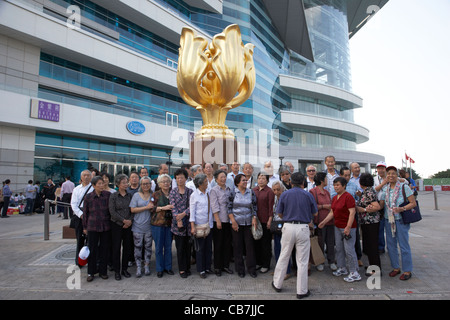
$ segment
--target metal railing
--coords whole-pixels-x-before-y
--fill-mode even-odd
[[[54,200],[45,199],[44,204],[44,240],[49,240],[50,238],[50,204],[54,204],[56,208],[56,206],[61,206],[69,208],[71,207],[70,203]]]

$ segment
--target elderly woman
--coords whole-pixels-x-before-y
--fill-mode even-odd
[[[330,193],[326,190],[327,182],[327,174],[324,172],[318,172],[314,177],[314,185],[316,186],[309,191],[313,196],[316,201],[318,209],[318,215],[314,219],[314,223],[317,225],[321,223],[328,215],[331,209],[331,198]],[[336,272],[337,268],[335,262],[335,231],[333,218],[321,229],[316,229],[318,237],[319,244],[323,252],[326,246],[327,259],[331,270]],[[319,265],[316,267],[318,271],[323,271],[324,267],[323,265]]]
[[[193,181],[196,189],[191,196],[190,201],[190,216],[189,220],[191,224],[191,231],[194,236],[198,246],[196,252],[196,260],[197,270],[200,274],[200,278],[206,278],[206,273],[211,273],[212,249],[212,234],[210,231],[213,226],[213,221],[210,196],[207,190],[208,186],[208,180],[206,174],[200,173],[195,176]],[[200,227],[204,230],[203,235],[200,236]]]
[[[142,277],[142,252],[144,247],[144,258],[145,262],[144,269],[145,275],[150,275],[150,262],[152,251],[152,243],[153,239],[150,224],[151,216],[150,211],[155,206],[151,200],[151,180],[148,176],[141,178],[139,190],[133,196],[130,203],[130,209],[132,214],[133,220],[132,228],[134,244],[134,255],[137,267],[136,272],[137,277]]]
[[[174,174],[177,186],[170,191],[169,197],[170,203],[173,207],[172,212],[172,226],[171,230],[175,240],[175,245],[177,249],[177,257],[180,277],[185,278],[190,274],[190,251],[191,253],[190,237],[191,233],[189,219],[190,207],[189,209],[190,201],[190,197],[193,192],[191,189],[186,187],[186,182],[188,178],[188,172],[184,169],[178,169]]]
[[[272,190],[275,196],[274,200],[273,211],[273,219],[270,225],[280,223],[282,220],[276,212],[277,205],[282,193],[287,189],[284,186],[281,181],[275,181],[272,185]],[[282,235],[281,230],[273,233],[274,245],[274,252],[276,263],[278,260],[279,256],[281,252],[281,241]],[[290,278],[291,268],[291,263],[289,262],[285,279]]]
[[[361,277],[358,272],[358,261],[356,255],[355,249],[356,229],[357,225],[355,217],[356,210],[355,207],[355,201],[352,195],[346,191],[347,180],[342,177],[337,177],[333,182],[333,184],[336,194],[332,201],[331,210],[325,219],[317,226],[322,229],[330,220],[334,218],[335,230],[335,240],[338,269],[332,274],[336,276],[347,275],[348,273],[346,263],[347,261],[350,273],[343,281],[349,282],[360,281]]]
[[[115,185],[119,188],[117,192],[112,193],[109,199],[109,209],[111,216],[112,249],[112,261],[115,272],[115,280],[121,280],[121,274],[127,278],[131,276],[127,270],[128,266],[128,260],[131,255],[133,238],[131,229],[132,221],[131,212],[129,206],[132,198],[131,194],[127,193],[128,181],[127,175],[123,174],[118,174],[115,179]],[[122,260],[121,257],[121,248],[122,250]]]
[[[83,232],[88,235],[88,243],[90,250],[90,254],[88,260],[88,274],[87,281],[89,282],[94,279],[94,275],[97,271],[97,262],[98,264],[98,273],[102,279],[107,279],[107,264],[110,245],[111,229],[110,216],[108,204],[109,202],[110,192],[104,190],[104,183],[101,176],[95,176],[91,181],[94,191],[86,195],[84,202],[82,224],[83,222]]]
[[[196,175],[203,173],[203,169],[201,165],[193,165],[192,167],[191,165],[190,171],[193,178],[195,178]],[[187,182],[186,185],[186,187],[190,188],[193,191],[195,191],[196,187],[195,186],[193,179],[192,180]]]
[[[288,190],[292,188],[290,177],[291,177],[291,173],[289,167],[284,165],[281,165],[279,171],[280,180],[281,180],[284,187]]]
[[[273,217],[273,208],[275,196],[271,188],[268,187],[269,177],[266,173],[260,172],[257,177],[258,185],[252,189],[255,194],[257,199],[257,216],[262,225],[263,233],[261,239],[255,241],[256,261],[257,265],[261,267],[259,272],[263,273],[269,272],[272,255],[272,234],[270,231],[270,227]]]
[[[227,172],[218,169],[214,174],[217,185],[210,190],[210,195],[211,207],[214,217],[213,233],[214,253],[214,271],[217,276],[221,276],[222,270],[232,275],[233,271],[229,269],[232,248],[231,244],[232,240],[231,231],[231,226],[227,210],[227,204],[230,188],[226,186],[227,176]]]
[[[397,246],[400,246],[402,265],[404,271],[399,280],[406,280],[410,279],[413,266],[411,250],[409,243],[409,237],[408,233],[410,228],[410,224],[404,224],[400,213],[413,208],[417,205],[413,193],[409,187],[399,181],[397,170],[393,165],[386,168],[386,178],[388,182],[381,191],[381,195],[380,206],[384,208],[386,239],[387,247],[391,263],[393,269],[389,274],[390,277],[394,277],[401,273]],[[408,205],[400,207],[406,200],[410,201]],[[405,191],[405,195],[407,199],[404,199],[403,190]]]
[[[228,215],[232,224],[233,252],[234,250],[235,266],[236,270],[241,278],[245,276],[245,270],[243,256],[243,250],[245,245],[246,253],[246,260],[247,270],[252,277],[256,277],[256,261],[254,243],[254,239],[251,230],[252,225],[256,225],[257,203],[256,196],[252,189],[247,189],[247,181],[244,174],[238,174],[235,178],[235,189],[231,191],[228,201]]]
[[[154,207],[151,214],[151,227],[153,238],[155,242],[156,272],[159,278],[163,276],[163,272],[172,275],[174,274],[172,270],[172,235],[171,231],[172,219],[172,213],[173,205],[170,204],[169,196],[171,188],[172,180],[168,174],[162,174],[157,178],[157,183],[160,189],[153,194],[153,201]]]
[[[373,187],[374,183],[374,179],[372,175],[368,173],[364,173],[360,175],[359,181],[360,185],[363,190],[362,194],[356,205],[356,210],[359,216],[359,220],[362,232],[363,244],[364,252],[368,255],[369,265],[376,265],[381,269],[381,263],[378,248],[378,239],[380,219],[380,206],[378,202],[376,190]],[[365,273],[370,276],[372,273]]]

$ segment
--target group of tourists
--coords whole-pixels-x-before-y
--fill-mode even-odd
[[[130,277],[129,266],[136,265],[136,278],[152,274],[151,260],[154,242],[156,276],[174,275],[172,263],[172,239],[175,243],[179,277],[184,278],[191,276],[191,265],[196,265],[196,271],[202,279],[213,273],[218,277],[224,273],[255,277],[270,270],[273,254],[276,262],[273,277],[272,287],[279,292],[285,279],[291,274],[291,270],[297,269],[297,298],[309,297],[308,272],[314,262],[310,258],[310,236],[318,236],[320,247],[334,276],[341,277],[347,282],[359,281],[362,253],[367,255],[370,266],[377,266],[381,273],[380,254],[387,248],[392,268],[388,276],[407,280],[411,278],[412,262],[408,236],[409,225],[402,222],[400,212],[416,207],[415,197],[406,180],[399,177],[397,168],[381,162],[377,164],[375,177],[368,173],[361,173],[358,162],[336,171],[334,155],[325,158],[326,170],[318,172],[315,166],[306,167],[306,176],[294,170],[292,163],[281,164],[277,175],[271,162],[267,162],[258,174],[254,174],[254,167],[248,162],[241,167],[237,161],[231,165],[231,171],[224,163],[214,170],[212,164],[196,165],[184,165],[175,171],[172,179],[165,164],[160,165],[158,178],[151,180],[145,167],[129,175],[119,174],[114,178],[114,188],[110,188],[102,175],[94,175],[88,170],[81,172],[81,184],[73,189],[71,203],[73,214],[71,225],[77,232],[77,254],[86,243],[91,251],[88,260],[87,281],[92,281],[97,272],[102,279],[107,279],[108,267],[114,271],[116,280]],[[365,275],[369,276],[376,272],[373,268],[368,268]],[[319,264],[314,267],[322,272],[326,264]],[[400,247],[402,273],[399,261],[398,246]],[[401,206],[406,199],[410,202],[407,206]]]

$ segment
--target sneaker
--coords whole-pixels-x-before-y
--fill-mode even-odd
[[[317,266],[316,267],[317,271],[321,271],[320,272],[324,270],[324,266],[325,265],[321,264]]]
[[[351,272],[348,277],[346,277],[345,276],[344,281],[349,282],[360,281],[361,279],[361,277],[358,272],[354,271],[356,272]]]
[[[334,272],[333,273],[334,276],[338,276],[347,275],[348,273],[348,271],[344,268],[340,268],[338,269]]]
[[[330,269],[333,271],[336,271],[338,269],[335,263],[331,263],[330,265]]]

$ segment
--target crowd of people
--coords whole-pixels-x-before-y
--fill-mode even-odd
[[[229,167],[222,163],[215,171],[212,164],[196,165],[184,165],[170,177],[167,165],[160,165],[158,178],[151,180],[145,167],[129,175],[119,174],[112,179],[108,174],[86,170],[81,173],[79,186],[62,184],[63,194],[70,194],[70,210],[67,210],[77,237],[77,256],[83,246],[88,245],[90,252],[88,259],[87,281],[92,281],[97,272],[102,279],[108,279],[108,269],[114,272],[116,280],[132,277],[128,268],[136,264],[135,277],[152,275],[151,258],[154,251],[156,276],[174,275],[172,263],[172,240],[175,244],[179,277],[184,278],[191,276],[191,266],[195,264],[197,272],[202,279],[212,274],[220,276],[224,273],[255,277],[260,273],[267,273],[271,268],[273,257],[276,264],[273,274],[272,286],[278,293],[293,270],[297,270],[297,298],[309,296],[308,275],[313,264],[318,271],[325,271],[326,263],[315,265],[311,258],[310,237],[316,236],[331,273],[347,282],[360,281],[361,256],[366,253],[370,267],[376,266],[381,273],[380,255],[387,249],[392,269],[388,274],[391,278],[400,275],[400,280],[409,280],[413,268],[408,236],[409,225],[402,222],[400,212],[416,207],[414,188],[410,188],[408,180],[400,177],[397,168],[380,161],[376,166],[377,174],[361,173],[358,162],[337,170],[334,155],[325,158],[326,170],[322,171],[311,165],[306,168],[306,175],[294,171],[294,167],[288,162],[280,166],[277,174],[269,160],[257,175],[251,163],[245,163],[242,167],[236,162]],[[370,276],[377,270],[366,267],[366,275]],[[110,178],[115,187],[110,188]],[[400,250],[401,264],[399,260],[398,246]]]

